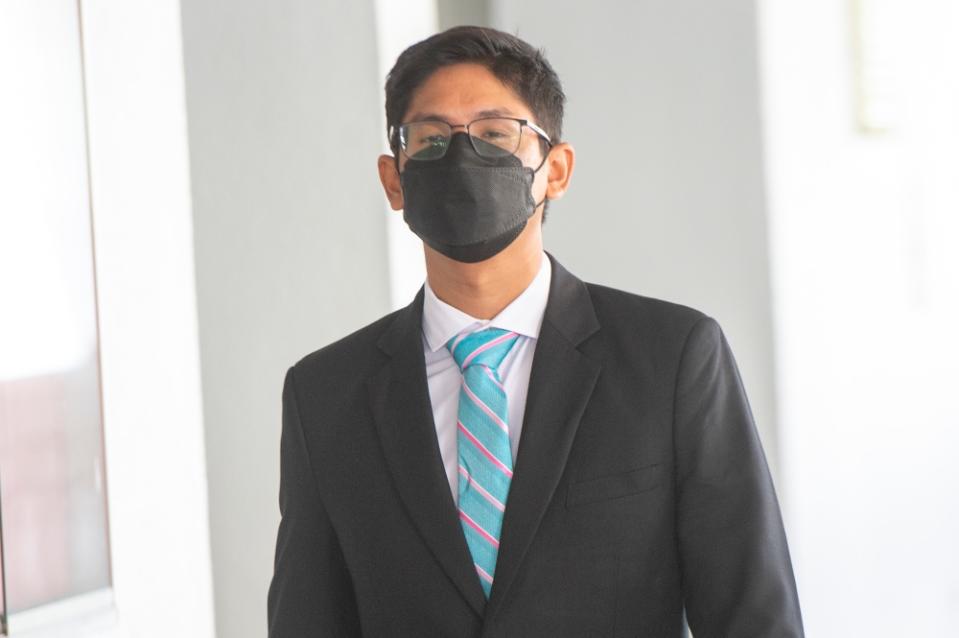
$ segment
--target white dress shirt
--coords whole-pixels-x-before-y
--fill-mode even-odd
[[[448,340],[465,329],[476,330],[488,327],[495,327],[517,332],[520,336],[499,367],[498,372],[506,391],[508,404],[508,426],[512,457],[515,462],[521,432],[533,356],[546,306],[551,276],[551,266],[548,256],[543,252],[539,271],[527,288],[490,321],[477,319],[442,301],[436,296],[427,280],[425,287],[422,327],[427,379],[439,447],[454,501],[458,506],[458,461],[456,421],[462,377],[460,369],[444,345]]]

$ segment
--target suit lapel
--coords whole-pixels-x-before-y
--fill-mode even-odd
[[[450,491],[438,444],[428,390],[422,341],[422,308],[424,291],[422,287],[413,302],[399,313],[378,344],[391,358],[370,380],[369,387],[372,410],[387,462],[401,498],[417,528],[436,559],[456,587],[479,616],[483,617],[486,600],[474,568]]]
[[[600,328],[585,284],[562,267],[550,254],[552,265],[550,289],[543,323],[535,348],[521,437],[503,523],[493,585],[486,615],[491,618],[505,598],[561,477],[581,418],[600,372],[600,366],[580,353],[576,346]]]
[[[490,617],[507,594],[563,472],[581,418],[601,368],[578,351],[577,346],[600,328],[585,284],[567,271],[547,252],[552,268],[550,289],[543,322],[534,352],[522,433],[503,524],[491,598],[487,603],[477,576],[450,491],[438,445],[426,377],[422,340],[423,287],[410,305],[400,311],[377,344],[390,358],[369,381],[371,407],[386,459],[401,498],[412,519],[436,559],[450,579],[478,615]]]

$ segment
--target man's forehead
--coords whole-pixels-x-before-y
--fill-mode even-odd
[[[413,90],[404,121],[431,119],[469,118],[498,116],[529,117],[529,110],[514,90],[505,84],[483,65],[472,63],[462,63],[442,67],[435,71]]]

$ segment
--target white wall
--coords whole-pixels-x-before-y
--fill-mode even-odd
[[[113,581],[122,634],[134,638],[213,637],[213,623],[202,410],[194,286],[192,228],[178,2],[171,1],[126,0],[122,2],[81,2],[89,134],[89,156],[98,294],[107,479]],[[68,635],[78,636],[76,625]]]
[[[217,635],[226,638],[260,637],[265,634],[267,591],[272,572],[279,513],[278,503],[281,388],[285,369],[306,354],[387,313],[390,302],[384,199],[375,167],[382,146],[382,102],[372,1],[248,0],[227,3],[214,0],[183,2],[183,31],[195,232],[196,274],[200,328]]]
[[[386,78],[400,54],[409,46],[434,34],[438,28],[438,9],[436,0],[405,0],[401,3],[394,0],[375,0],[375,11],[377,31],[378,71],[381,104],[379,126],[382,153],[391,154],[386,136],[385,93],[382,88]],[[402,211],[392,211],[384,194],[382,198],[389,252],[389,284],[392,310],[408,305],[425,281],[426,273],[422,241],[410,231],[404,220]]]
[[[491,0],[492,24],[543,48],[560,77],[568,98],[564,137],[576,147],[577,160],[570,192],[551,206],[544,229],[546,247],[583,279],[693,306],[714,316],[722,324],[737,358],[769,460],[775,472],[776,443],[770,287],[769,283],[754,0],[646,0],[591,3]]]
[[[821,637],[868,636],[874,638],[954,635],[959,621],[959,464],[959,408],[954,400],[959,377],[959,181],[955,177],[959,159],[959,40],[959,7],[950,0],[925,0],[911,3],[859,0],[863,9],[891,10],[884,27],[870,31],[879,49],[865,51],[865,57],[883,63],[868,74],[889,130],[886,134],[861,134],[856,117],[855,35],[868,25],[853,21],[853,2],[772,0],[763,5],[762,24],[765,98],[770,184],[783,473],[793,534],[790,539],[808,635]]]

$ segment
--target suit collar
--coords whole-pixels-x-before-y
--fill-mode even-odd
[[[441,459],[429,397],[422,340],[423,287],[408,306],[400,311],[377,343],[390,358],[369,381],[370,402],[385,455],[400,496],[424,540],[445,573],[478,615],[490,618],[501,605],[519,569],[563,473],[577,428],[599,374],[600,366],[581,353],[576,347],[600,328],[586,286],[547,252],[552,272],[546,308],[533,359],[523,427],[503,523],[493,588],[487,604],[462,532]]]
[[[551,254],[547,252],[552,268],[552,275],[549,295],[544,320],[549,321],[558,332],[572,345],[576,347],[600,328],[589,293],[584,282],[564,268]]]

